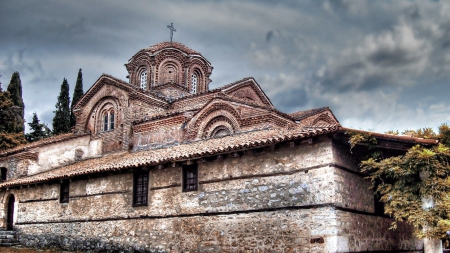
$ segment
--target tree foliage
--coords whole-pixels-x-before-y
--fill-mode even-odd
[[[10,97],[14,105],[20,108],[20,116],[21,124],[17,124],[17,129],[15,129],[15,133],[24,132],[24,107],[25,107],[22,96],[22,86],[19,71],[18,73],[17,71],[12,74],[10,82],[6,90],[10,93]]]
[[[0,91],[0,150],[10,149],[22,144],[26,143],[23,132],[16,132],[19,127],[17,126],[23,124],[21,116],[21,111],[19,107],[14,105],[9,92],[7,91],[4,92]]]
[[[416,235],[420,238],[426,237],[431,238],[444,238],[450,229],[450,128],[445,123],[439,127],[439,133],[435,133],[432,128],[424,128],[417,130],[408,130],[404,132],[411,136],[422,138],[432,138],[440,141],[439,145],[431,147],[417,145],[409,149],[405,155],[383,158],[378,155],[374,155],[361,163],[362,171],[369,172],[368,178],[371,182],[375,193],[385,205],[385,213],[393,217],[396,221],[392,224],[392,228],[396,228],[397,221],[405,221],[414,226]],[[371,142],[373,137],[358,134],[352,136],[350,141],[354,145],[359,141]],[[426,207],[426,202],[433,203]]]
[[[71,106],[71,115],[70,117],[71,127],[75,126],[76,122],[76,118],[72,110],[73,110],[73,108],[79,100],[83,95],[84,94],[83,89],[83,88],[82,69],[80,67],[78,74],[76,84],[74,89],[73,98]]]
[[[70,108],[69,85],[66,79],[64,77],[61,87],[60,93],[58,97],[56,105],[55,104],[56,109],[52,124],[53,130],[53,134],[56,135],[70,132],[71,129],[70,124]]]
[[[46,124],[41,124],[35,111],[33,115],[32,121],[28,124],[30,128],[30,132],[25,135],[26,140],[29,142],[34,142],[48,137],[51,135],[51,131]]]

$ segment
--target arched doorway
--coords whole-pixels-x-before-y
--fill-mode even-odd
[[[8,200],[7,207],[6,225],[6,230],[13,230],[14,216],[14,207],[15,199],[14,195],[10,195]]]

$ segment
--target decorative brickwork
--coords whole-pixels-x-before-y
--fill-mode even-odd
[[[191,78],[192,74],[196,73],[198,82],[194,93],[200,93],[208,90],[208,85],[210,81],[209,77],[213,69],[210,63],[202,55],[195,51],[188,48],[180,43],[175,42],[171,43],[164,42],[140,51],[132,57],[126,65],[125,65],[129,73],[130,84],[136,87],[141,87],[140,82],[140,75],[143,71],[147,71],[147,86],[150,90],[160,85],[168,83],[175,83],[184,87],[192,93],[193,89]]]
[[[286,114],[277,110],[253,78],[246,78],[212,90],[208,88],[213,67],[201,54],[177,42],[164,42],[138,52],[125,65],[129,74],[129,83],[105,74],[100,77],[73,108],[77,121],[74,133],[54,137],[0,152],[0,167],[7,180],[0,181],[0,227],[18,230],[20,243],[33,247],[57,246],[66,250],[118,252],[340,252],[392,251],[413,252],[424,246],[412,237],[412,228],[402,223],[396,231],[387,231],[392,220],[376,213],[373,195],[343,136],[345,132],[328,107]],[[436,142],[415,138],[395,137],[372,133],[386,142],[397,142],[396,151],[403,150],[417,143],[433,146]]]

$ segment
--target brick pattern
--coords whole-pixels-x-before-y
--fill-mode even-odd
[[[190,49],[182,44],[177,42],[171,43],[164,42],[140,51],[132,57],[126,65],[129,75],[131,85],[139,88],[140,80],[139,75],[144,69],[148,74],[148,89],[150,90],[158,86],[173,82],[182,86],[191,91],[192,87],[190,76],[195,70],[199,74],[196,92],[201,93],[208,90],[209,78],[213,69],[210,63],[199,53]]]

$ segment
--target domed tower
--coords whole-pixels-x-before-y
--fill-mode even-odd
[[[210,62],[199,53],[178,42],[163,42],[146,49],[142,49],[131,58],[125,65],[129,74],[129,83],[144,90],[151,90],[158,86],[169,83],[176,84],[184,88],[188,91],[193,94],[204,92],[208,90],[209,83],[211,82],[210,77],[213,68]]]

